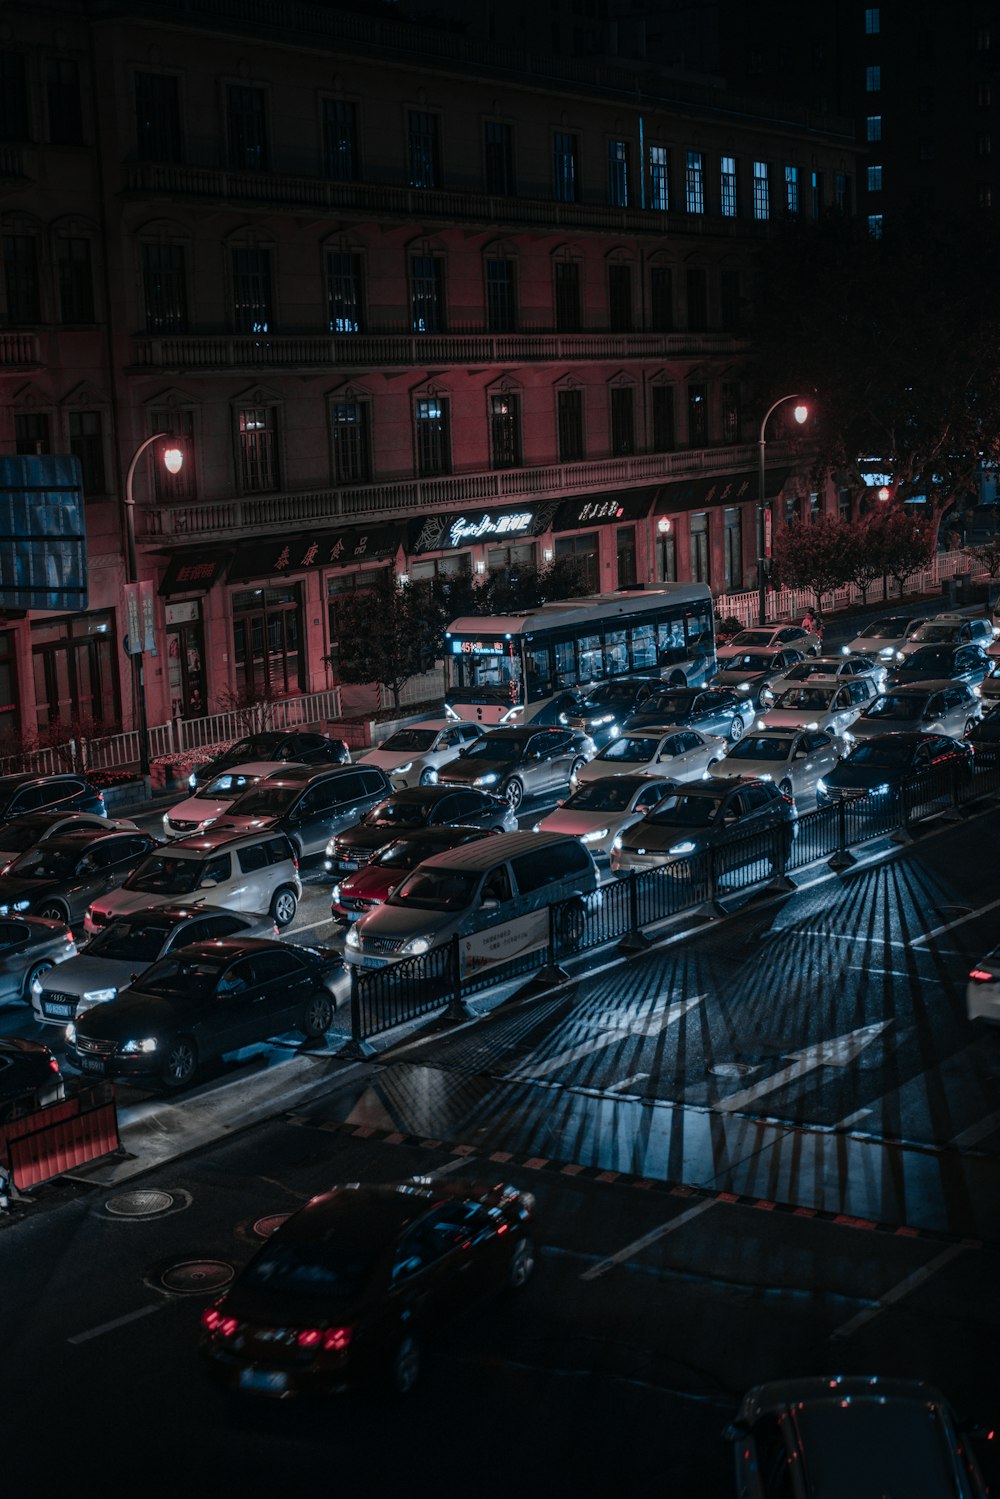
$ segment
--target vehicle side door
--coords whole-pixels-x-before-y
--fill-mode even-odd
[[[340,811],[355,807],[360,798],[361,786],[360,773],[354,772],[346,775],[326,778],[306,787],[288,817],[288,829],[305,857],[322,851],[331,836],[347,822],[341,821]]]
[[[0,920],[0,999],[14,999],[22,997],[25,972],[32,965],[29,950],[31,930],[26,924],[13,920]],[[39,950],[39,955],[45,950],[43,945]]]
[[[856,719],[860,711],[860,705],[856,707],[852,705],[851,691],[853,686],[859,684],[845,684],[837,689],[832,700],[829,721],[829,726],[833,732],[840,734]]]
[[[454,819],[456,824],[486,825],[495,813],[495,800],[478,791],[462,789],[455,792],[454,797],[455,810]]]
[[[462,821],[461,811],[464,803],[459,791],[454,791],[438,800],[430,811],[426,825],[435,826],[453,825]]]
[[[310,980],[311,972],[306,959],[289,947],[277,946],[271,949],[258,949],[252,954],[253,984],[251,991],[252,1021],[252,1041],[262,1041],[295,1027],[301,1018],[304,1002],[312,987]]]
[[[269,860],[269,844],[274,841],[262,837],[257,841],[237,848],[234,854],[227,853],[221,857],[230,862],[231,874],[227,870],[225,891],[207,894],[206,899],[213,904],[223,905],[237,911],[266,912],[269,908],[272,895],[280,882],[276,877],[277,872]],[[205,875],[210,877],[206,868]]]
[[[224,904],[235,909],[247,909],[248,887],[241,865],[235,867],[231,852],[218,852],[206,858],[201,870],[196,895],[214,903]]]
[[[831,733],[810,731],[802,736],[802,746],[805,752],[804,759],[799,762],[801,768],[798,779],[802,789],[815,790],[816,782],[835,768],[839,761],[840,755],[836,738]]]
[[[202,1009],[196,1031],[200,1056],[207,1058],[236,1050],[257,1040],[258,1014],[254,1009],[255,979],[252,955],[243,955],[231,962],[218,976],[215,993]]]
[[[450,1320],[472,1297],[465,1287],[467,1275],[472,1273],[471,1256],[461,1248],[467,1237],[454,1222],[454,1214],[442,1207],[436,1207],[406,1230],[398,1245],[391,1273],[391,1295],[398,1307],[398,1316],[405,1319],[404,1325],[430,1332],[437,1324]]]

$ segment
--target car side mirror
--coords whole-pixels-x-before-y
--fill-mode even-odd
[[[199,889],[212,889],[217,887],[218,881],[210,877],[205,877],[199,881]]]
[[[481,902],[481,909],[485,911],[493,911],[499,909],[499,902],[496,898],[489,896],[484,896]]]

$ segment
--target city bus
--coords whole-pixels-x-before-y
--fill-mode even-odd
[[[594,684],[620,675],[659,675],[670,685],[703,685],[716,670],[713,602],[710,589],[704,584],[667,584],[655,589],[618,592],[544,604],[523,614],[461,617],[452,622],[445,636],[445,703],[450,716],[490,724],[523,722],[554,723]]]

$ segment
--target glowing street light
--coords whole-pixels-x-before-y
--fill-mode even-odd
[[[789,401],[799,402],[794,409],[794,418],[801,426],[809,417],[809,408],[798,395],[791,394],[779,398],[769,407],[761,422],[759,436],[759,457],[757,527],[758,557],[757,561],[759,598],[758,621],[762,627],[766,622],[766,587],[765,564],[766,549],[765,516],[766,512],[765,429],[768,420],[777,407]]]

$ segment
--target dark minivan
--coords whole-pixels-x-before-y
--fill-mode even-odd
[[[327,767],[290,766],[288,770],[270,776],[238,797],[217,821],[215,827],[250,833],[264,827],[276,829],[286,834],[299,858],[322,853],[332,837],[357,823],[363,815],[392,793],[393,785],[387,774],[376,766],[347,765]]]

